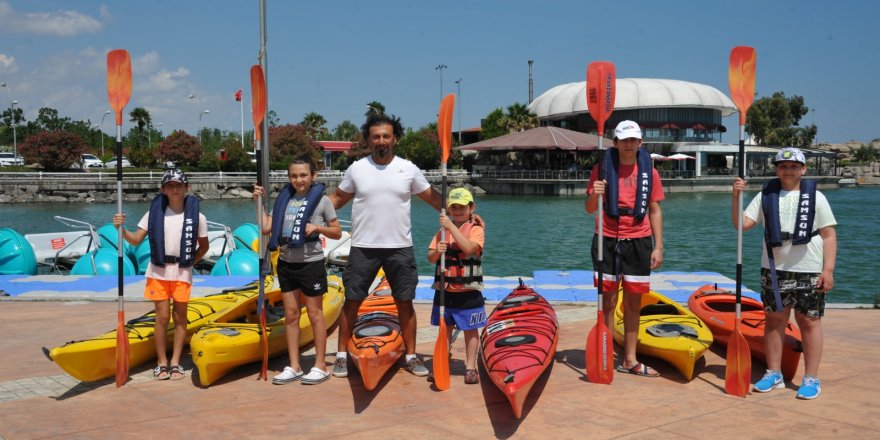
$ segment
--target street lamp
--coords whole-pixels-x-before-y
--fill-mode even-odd
[[[445,70],[448,66],[441,64],[437,66],[436,65],[435,70],[439,70],[440,74],[440,101],[442,101],[443,97],[443,83],[442,74],[444,68]]]
[[[1,82],[0,87],[6,88],[10,98],[11,106],[10,104],[11,119],[13,131],[14,152],[13,153],[13,161],[17,162],[18,157],[17,152],[16,119],[14,110],[19,101],[12,99],[11,89],[6,82]]]
[[[101,127],[101,157],[103,161],[104,155],[104,141],[105,133],[104,135],[103,125],[106,117],[112,113],[108,110],[103,114],[102,118]]]
[[[202,139],[201,120],[203,115],[211,113],[210,112],[210,110],[206,109],[202,111],[201,111],[199,115],[199,127],[200,125],[199,132],[199,140],[200,144],[202,143]]]
[[[461,120],[461,98],[460,85],[462,81],[462,78],[455,81],[457,88],[458,109],[458,137],[459,145],[463,144],[462,143]]]

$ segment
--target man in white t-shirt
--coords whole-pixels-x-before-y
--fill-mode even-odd
[[[371,154],[355,162],[347,169],[339,186],[329,197],[337,210],[353,199],[352,214],[352,245],[347,266],[343,273],[346,298],[339,327],[338,350],[332,374],[337,377],[347,377],[347,358],[346,345],[357,317],[358,308],[368,294],[368,290],[381,266],[390,284],[397,308],[406,350],[406,370],[417,376],[427,376],[429,371],[415,354],[417,321],[412,302],[418,282],[418,275],[411,234],[411,197],[416,195],[439,211],[442,203],[441,195],[433,190],[419,168],[409,161],[394,154],[394,148],[403,134],[403,128],[398,118],[371,112],[361,130],[370,147]]]
[[[786,325],[793,309],[796,321],[801,332],[804,357],[804,378],[796,396],[801,399],[814,399],[821,393],[820,382],[817,376],[823,345],[821,318],[824,313],[826,293],[834,287],[833,275],[837,252],[836,221],[825,196],[815,188],[814,183],[802,179],[807,170],[805,156],[798,148],[782,148],[774,159],[777,179],[771,179],[743,212],[743,232],[759,224],[765,227],[765,234],[761,267],[762,300],[766,314],[764,341],[768,368],[764,376],[752,388],[759,393],[786,387],[781,371],[781,357]],[[734,227],[739,223],[739,194],[746,189],[746,182],[738,177],[733,184],[732,218]]]

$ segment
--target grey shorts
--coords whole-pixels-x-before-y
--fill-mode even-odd
[[[415,297],[415,293],[418,282],[418,274],[413,247],[385,249],[381,248],[376,249],[352,247],[349,254],[348,264],[342,274],[346,300],[362,301],[368,295],[368,291],[381,266],[391,287],[393,299],[411,302]]]
[[[820,274],[815,273],[790,272],[777,270],[778,284],[783,308],[792,308],[797,312],[811,318],[821,318],[824,314],[826,293],[815,288]],[[762,267],[761,272],[761,299],[767,312],[775,311],[776,301],[772,288],[770,270]]]

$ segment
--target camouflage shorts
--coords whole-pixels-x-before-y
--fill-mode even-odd
[[[826,292],[815,289],[820,274],[782,271],[777,270],[779,288],[784,308],[793,308],[797,312],[811,318],[821,318],[824,314]],[[761,272],[761,298],[767,313],[775,310],[776,303],[772,288],[770,270],[762,267]]]

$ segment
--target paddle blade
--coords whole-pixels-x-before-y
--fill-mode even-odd
[[[255,131],[255,140],[260,142],[262,135],[261,131],[261,126],[265,117],[267,105],[266,100],[266,88],[265,77],[261,65],[253,65],[250,70],[251,82],[252,110],[252,115]]]
[[[605,323],[604,312],[598,311],[597,323],[591,330],[588,335],[586,347],[586,368],[588,380],[593,383],[606,384],[610,384],[613,379],[614,370],[613,363],[613,342],[611,333],[609,332]]]
[[[734,333],[728,343],[726,361],[725,384],[725,390],[728,394],[740,397],[746,397],[750,389],[751,367],[751,359],[750,350],[747,342],[740,330],[739,325],[739,320],[737,320]]]
[[[615,67],[613,63],[606,61],[597,61],[589,64],[587,69],[586,78],[586,97],[589,114],[597,124],[598,129],[598,133],[600,137],[604,135],[604,124],[610,116],[614,108],[616,92],[616,76]]]
[[[451,130],[454,111],[455,96],[454,94],[450,94],[443,98],[438,115],[438,137],[440,141],[442,151],[441,162],[443,164],[447,163],[451,148]]]
[[[130,350],[128,336],[125,326],[124,312],[119,309],[116,334],[117,338],[116,345],[116,364],[115,381],[117,388],[122,386],[128,381],[129,375],[129,366]]]
[[[738,46],[733,48],[730,55],[729,72],[729,85],[731,96],[739,111],[739,125],[745,125],[747,112],[753,101],[755,90],[756,52],[754,48],[746,46]]]
[[[123,122],[122,117],[123,110],[129,101],[131,96],[132,82],[132,73],[130,57],[129,53],[123,49],[117,49],[109,52],[107,56],[107,78],[109,102],[115,113],[117,126],[121,126]]]
[[[441,391],[449,390],[450,386],[449,353],[449,343],[447,333],[447,329],[445,321],[445,317],[441,315],[440,320],[439,334],[435,344],[433,360],[435,386]]]

